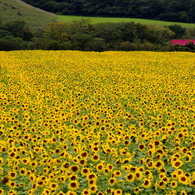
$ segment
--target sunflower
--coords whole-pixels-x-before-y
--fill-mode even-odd
[[[12,158],[16,158],[17,154],[16,152],[12,151],[10,152],[9,153],[9,157]]]
[[[195,187],[195,179],[193,179],[190,181],[190,185],[194,187]]]
[[[69,177],[69,180],[70,182],[78,179],[78,176],[76,175],[71,174]]]
[[[68,189],[73,190],[77,190],[79,186],[80,185],[78,181],[71,181],[68,185]]]
[[[140,180],[144,177],[143,176],[142,172],[137,170],[134,174],[135,174],[135,178],[138,180]]]
[[[8,193],[8,195],[17,195],[17,192],[14,190],[10,190]]]
[[[184,171],[182,169],[178,169],[173,172],[177,175],[177,179],[178,178],[183,175],[184,175]]]
[[[84,151],[80,154],[82,158],[87,158],[88,157],[88,153],[85,151]]]
[[[83,188],[82,193],[81,195],[91,195],[91,193],[89,189],[84,189]]]
[[[27,172],[26,168],[21,168],[19,172],[20,174],[21,175],[27,175]]]
[[[114,170],[113,169],[113,165],[108,163],[106,166],[106,168],[110,171]]]
[[[184,190],[183,189],[180,193],[180,195],[188,195],[186,191]]]
[[[158,187],[162,189],[165,189],[166,185],[167,184],[163,181],[159,181],[158,183]]]
[[[115,170],[117,171],[114,171],[113,175],[116,177],[121,177],[122,175],[121,171],[119,170]]]
[[[98,189],[97,185],[95,183],[93,186],[92,184],[89,188],[90,193],[95,193]]]
[[[122,195],[122,190],[120,189],[115,189],[114,191],[114,195]]]
[[[0,195],[4,195],[4,191],[1,187],[0,190]]]
[[[76,164],[80,163],[79,162],[79,160],[78,156],[73,158],[72,157],[72,161]],[[77,153],[78,151],[77,152],[78,148],[76,147],[74,147],[75,152]]]
[[[43,187],[45,184],[45,182],[41,180],[38,180],[37,183],[38,187]],[[34,183],[34,185],[35,185],[35,184]]]
[[[171,162],[172,166],[173,167],[177,169],[183,165],[183,162],[181,160],[177,159],[176,160]]]
[[[37,167],[37,163],[38,164],[35,160],[34,162],[30,162],[31,166],[33,167]]]
[[[135,187],[134,190],[135,195],[136,194],[140,192],[141,189],[139,187]]]
[[[72,165],[70,168],[71,171],[75,173],[79,171],[79,166],[75,165]]]
[[[166,175],[162,175],[162,178],[161,178],[167,185],[169,183],[170,179],[171,178],[164,176]]]
[[[115,185],[116,181],[116,178],[115,177],[111,177],[113,178],[110,178],[108,183],[110,183],[108,184],[112,186]]]
[[[9,170],[8,177],[8,178],[12,179],[12,180],[16,178],[17,174],[16,171],[12,171],[14,170],[10,171]]]
[[[92,161],[96,162],[100,160],[100,158],[98,154],[94,154],[91,158]]]
[[[133,182],[135,178],[135,174],[133,173],[129,173],[126,177],[127,181],[129,182]]]
[[[83,176],[86,176],[90,174],[90,169],[88,168],[82,168],[81,173]]]
[[[175,180],[171,181],[171,186],[172,188],[176,188],[178,185],[177,181],[173,181]]]
[[[176,195],[177,194],[177,190],[171,190],[168,195]]]
[[[151,185],[151,180],[147,179],[144,179],[144,183],[141,185],[145,188],[149,188]]]
[[[154,168],[155,166],[155,164],[152,160],[146,163],[148,164],[146,166],[150,169]]]
[[[77,195],[77,193],[73,191],[69,190],[66,194],[67,195]]]
[[[106,194],[101,191],[98,191],[97,195],[104,195]]]
[[[89,180],[88,181],[88,186],[90,186],[96,184],[96,179],[94,178]]]
[[[159,160],[155,162],[155,165],[156,169],[160,169],[160,168],[164,167],[164,162],[161,160]]]
[[[98,172],[102,172],[104,168],[104,164],[102,163],[100,163],[96,165],[96,169]]]
[[[144,150],[145,146],[145,144],[140,144],[138,147],[138,148],[140,151]]]
[[[79,160],[79,165],[81,166],[85,166],[87,164],[87,160],[84,158]]]
[[[58,192],[58,194],[56,195],[67,195],[63,192],[62,191]]]
[[[9,180],[8,185],[10,188],[16,188],[17,186],[15,181],[13,181]]]
[[[59,187],[57,183],[53,182],[52,181],[49,185],[49,189],[54,190],[55,190]]]
[[[64,170],[65,170],[69,168],[69,163],[68,162],[64,162],[63,164],[62,162],[61,169]]]
[[[188,185],[190,181],[189,182],[189,178],[185,175],[181,175],[178,179],[179,182],[183,184]]]
[[[0,158],[0,165],[3,165],[4,161],[4,159],[2,158]]]
[[[44,189],[43,190],[41,194],[42,195],[46,195],[51,194],[51,190],[50,190],[46,188]]]

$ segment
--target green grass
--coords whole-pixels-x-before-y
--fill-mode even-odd
[[[195,24],[190,23],[186,23],[170,22],[163,21],[151,20],[146,19],[130,18],[123,18],[105,17],[94,17],[78,16],[62,15],[58,15],[57,17],[57,21],[60,22],[65,22],[69,23],[73,21],[74,20],[78,20],[82,18],[87,18],[91,19],[91,22],[94,23],[112,22],[114,23],[123,22],[132,22],[150,25],[164,26],[167,25],[179,24],[183,27],[188,28],[195,28]]]
[[[21,20],[25,21],[28,27],[33,31],[34,31],[37,29],[44,28],[46,27],[48,23],[56,21],[57,17],[56,15],[42,10],[34,7],[19,0],[0,0],[0,20],[4,22],[16,20]]]

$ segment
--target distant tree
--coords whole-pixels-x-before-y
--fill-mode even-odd
[[[75,0],[71,2],[70,5],[71,14],[75,15],[79,15],[82,14],[82,11],[84,7],[83,3],[85,3],[81,0]]]
[[[0,28],[0,38],[2,38],[6,36],[11,35],[11,34],[12,33],[7,30]]]
[[[23,21],[9,21],[11,22],[6,22],[2,28],[3,28],[3,30],[10,32],[10,34],[16,37],[19,37],[26,41],[29,41],[33,36],[33,35],[30,29],[27,27],[25,22]]]
[[[125,43],[125,41],[129,41],[132,42],[136,37],[137,36],[136,25],[134,22],[124,22],[120,23],[118,28],[120,29],[121,34],[121,38]]]
[[[56,22],[54,23],[50,23],[48,24],[48,28],[45,30],[44,37],[49,39],[52,40],[56,41],[63,42],[67,41],[68,38],[67,29],[68,24],[64,23]]]
[[[193,42],[189,42],[186,46],[188,48],[192,51],[195,51],[195,46]]]
[[[189,22],[189,17],[186,11],[181,11],[180,14],[180,18],[178,19],[182,22],[186,22],[185,23]]]
[[[72,47],[72,49],[81,50],[86,50],[86,44],[87,46],[88,42],[91,42],[92,38],[92,36],[85,33],[77,32],[79,33],[75,33],[71,35],[70,34],[70,39]]]
[[[162,27],[160,27],[156,29],[156,33],[155,33],[158,37],[159,43],[165,44],[165,43],[169,41],[174,37],[175,33],[168,28]]]
[[[25,42],[20,38],[19,37],[15,37],[12,35],[8,35],[10,36],[6,36],[2,38],[0,38],[0,50],[3,51],[19,50],[22,50],[26,48]]]
[[[70,34],[81,33],[91,34],[92,36],[93,32],[93,25],[91,24],[91,20],[89,19],[81,19],[73,21],[69,24],[68,30],[69,35]]]
[[[99,24],[94,24],[94,28],[96,33],[95,32],[96,37],[98,37],[104,39],[106,43],[116,42],[120,40],[122,37],[122,33],[123,35],[122,29],[120,29],[120,24],[118,23],[97,23]]]
[[[47,50],[48,48],[48,44],[49,46],[48,41],[48,40],[44,38],[37,37],[33,37],[31,40],[31,41],[28,45],[28,49],[31,50]]]
[[[85,50],[90,51],[97,51],[101,52],[106,50],[107,49],[106,44],[104,39],[100,38],[92,38],[90,41],[89,40],[85,46]]]
[[[175,34],[173,38],[179,39],[183,37],[182,36],[186,35],[186,29],[181,26],[182,25],[175,24],[174,25],[170,25],[167,27],[175,33]]]
[[[191,23],[195,22],[195,0],[152,0],[105,0],[107,1],[99,0],[22,0],[32,5],[48,11],[62,14],[77,15],[103,16],[115,16],[141,18],[156,19],[160,19],[169,21],[186,22],[191,22]]]
[[[189,14],[189,18],[190,22],[195,22],[195,0],[192,0],[190,4]]]
[[[90,19],[79,19],[81,20],[76,20],[70,23],[68,29],[68,33],[70,37],[71,48],[73,49],[80,50],[86,50],[86,47],[87,43],[91,41],[94,37],[94,31],[93,26]]]
[[[119,50],[125,51],[129,51],[133,48],[131,48],[131,44],[130,41],[123,41],[125,42],[121,42],[119,48]]]

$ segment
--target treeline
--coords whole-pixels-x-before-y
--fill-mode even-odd
[[[182,50],[193,51],[194,49],[193,44],[190,47],[174,46],[170,44],[170,40],[175,38],[179,39],[186,35],[186,29],[178,25],[172,25],[165,27],[150,26],[132,22],[124,23],[125,22],[117,23],[105,23],[91,24],[90,19],[81,19],[68,24],[69,23],[50,23],[45,30],[40,30],[33,34],[23,21],[16,21],[4,23],[0,22],[0,50],[6,50],[4,51],[25,49],[32,50],[38,49],[45,50],[70,50],[93,51],[117,50],[124,51],[146,50],[155,51],[173,51],[177,47],[177,50]],[[194,31],[192,29],[191,35],[193,36]]]
[[[98,16],[121,17],[127,17],[140,18],[161,20],[170,21],[191,23],[195,23],[195,0],[135,0],[77,0],[23,0],[27,3],[45,10],[59,14],[66,15],[73,15],[94,16]]]

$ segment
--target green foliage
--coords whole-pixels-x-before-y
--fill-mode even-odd
[[[72,21],[69,26],[69,33],[71,34],[78,33],[93,34],[93,27],[91,23],[91,20],[90,19],[86,19],[82,18],[82,19]]]
[[[182,33],[185,29],[178,25],[163,27],[140,24],[140,23],[129,22],[111,23],[112,22],[92,24],[90,19],[82,19],[68,23],[63,23],[57,22],[48,24],[48,27],[44,31],[40,29],[36,34],[32,34],[30,30],[28,30],[24,21],[16,21],[4,23],[0,23],[0,32],[1,50],[30,49],[35,50],[39,49],[44,50],[71,50],[94,51],[118,50],[131,51],[139,50],[156,51],[172,51],[176,50],[193,51],[195,50],[194,45],[189,45],[189,47],[181,48],[175,48],[170,45],[170,40],[177,36],[183,37]]]
[[[6,36],[2,38],[0,38],[0,48],[1,52],[2,50],[6,51],[17,50],[21,50],[25,49],[25,45],[24,41],[20,38],[19,37],[15,37],[12,35],[8,35],[10,36]]]
[[[85,47],[87,43],[91,41],[92,37],[93,36],[83,33],[80,32],[73,34],[70,36],[71,44],[73,49],[75,48],[77,50],[85,50]]]
[[[2,28],[3,30],[8,32],[12,35],[16,37],[19,37],[26,41],[29,41],[33,36],[33,35],[29,28],[26,27],[26,23],[23,21],[9,21],[11,22],[6,22]]]
[[[182,25],[175,24],[174,25],[170,25],[167,27],[175,33],[174,38],[178,39],[182,38],[182,35],[183,37],[186,33],[186,29],[181,26]]]
[[[117,1],[119,0],[108,1],[90,0],[92,1],[84,0],[71,0],[67,1],[63,0],[47,0],[43,1],[31,0],[23,0],[30,4],[41,8],[48,11],[54,12],[60,14],[94,16],[124,17],[141,18],[164,20],[167,21],[186,22],[195,23],[195,0],[185,0],[187,1],[180,0],[176,1],[176,0],[169,1],[161,0],[151,0],[153,1],[145,0],[139,0]]]
[[[32,38],[30,43],[28,45],[28,49],[33,50],[44,50],[48,49],[48,40],[44,38],[37,37],[33,37],[35,38]]]
[[[100,38],[94,38],[92,39],[90,40],[92,41],[87,42],[85,50],[90,51],[99,51],[99,52],[107,50],[106,49],[106,44],[104,39]]]
[[[50,23],[49,22],[48,27],[45,31],[45,32],[44,36],[49,39],[61,42],[65,42],[67,40],[68,36],[68,34],[66,32],[67,24],[65,23],[61,23],[57,22],[59,23]]]

